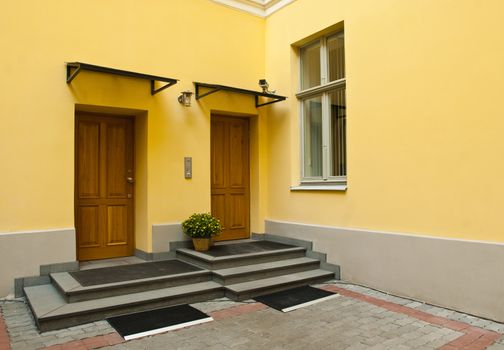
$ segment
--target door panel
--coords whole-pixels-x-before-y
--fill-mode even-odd
[[[230,196],[230,200],[229,213],[230,211],[229,222],[230,228],[235,229],[244,229],[247,227],[247,223],[248,215],[245,215],[248,206],[245,202],[246,198],[243,194],[234,194],[233,192]]]
[[[127,170],[126,162],[127,164],[126,153],[127,143],[126,138],[127,134],[126,125],[120,125],[109,124],[107,127],[107,152],[106,156],[107,162],[107,194],[108,198],[127,198],[127,182],[125,182]]]
[[[211,174],[211,183],[212,189],[224,189],[226,185],[226,179],[227,173],[225,169],[225,157],[226,151],[224,139],[225,138],[226,126],[224,122],[217,120],[212,119],[211,128],[211,165],[212,169]]]
[[[249,191],[249,124],[248,119],[222,116],[212,116],[211,127],[211,195],[212,214],[220,220],[224,230],[215,240],[229,240],[250,237],[249,220],[250,214]]]
[[[211,198],[211,202],[212,214],[220,220],[223,231],[227,229],[225,220],[225,194],[223,193],[212,193]]]
[[[107,210],[108,236],[107,245],[122,245],[127,244],[128,240],[128,208],[124,205],[120,206],[116,205],[117,206],[108,206]]]
[[[81,145],[77,153],[77,162],[82,165],[78,169],[79,173],[78,174],[79,179],[78,186],[78,196],[81,198],[99,198],[100,194],[99,171],[99,165],[100,159],[99,155],[100,141],[100,126],[98,122],[83,122],[79,123],[78,136],[77,144]]]
[[[245,129],[245,125],[233,122],[229,126],[229,175],[229,186],[234,187],[245,187],[246,176],[245,171],[249,168],[242,163],[249,160],[245,153],[248,152],[248,145],[244,145],[243,140]]]
[[[77,237],[77,252],[78,260],[86,260],[101,259],[132,255],[134,247],[133,236],[133,219],[134,215],[133,200],[134,191],[132,181],[128,181],[128,176],[134,175],[133,162],[133,119],[126,117],[116,117],[84,113],[77,113],[76,118],[76,161],[75,210]]]
[[[79,232],[78,239],[78,245],[81,247],[95,247],[99,246],[98,232],[99,228],[99,206],[95,205],[91,206],[81,206],[77,208],[77,226],[81,228]]]

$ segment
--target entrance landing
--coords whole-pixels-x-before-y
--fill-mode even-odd
[[[201,253],[209,255],[213,257],[218,257],[234,255],[247,254],[265,252],[283,249],[292,248],[296,248],[293,246],[284,244],[270,241],[257,241],[255,242],[239,243],[223,245],[219,244],[212,247],[209,251],[201,252]]]
[[[127,265],[101,268],[71,272],[70,275],[83,286],[90,286],[104,284],[121,282],[133,280],[178,274],[197,271],[202,271],[198,267],[176,260],[163,260],[165,261],[150,262]]]

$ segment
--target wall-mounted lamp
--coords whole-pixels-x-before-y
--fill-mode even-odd
[[[259,86],[262,88],[263,92],[264,93],[273,94],[277,91],[276,90],[270,91],[268,90],[269,86],[268,81],[267,83],[266,79],[260,79],[259,82]]]
[[[179,97],[178,98],[179,103],[183,104],[186,107],[190,107],[191,105],[191,95],[194,93],[190,91],[183,91]]]

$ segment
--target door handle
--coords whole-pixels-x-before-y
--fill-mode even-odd
[[[126,180],[128,183],[133,184],[134,182],[134,181],[133,177],[127,177]]]

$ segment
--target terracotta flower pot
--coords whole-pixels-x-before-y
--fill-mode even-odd
[[[193,244],[196,251],[208,251],[211,245],[211,239],[209,238],[192,238]]]

